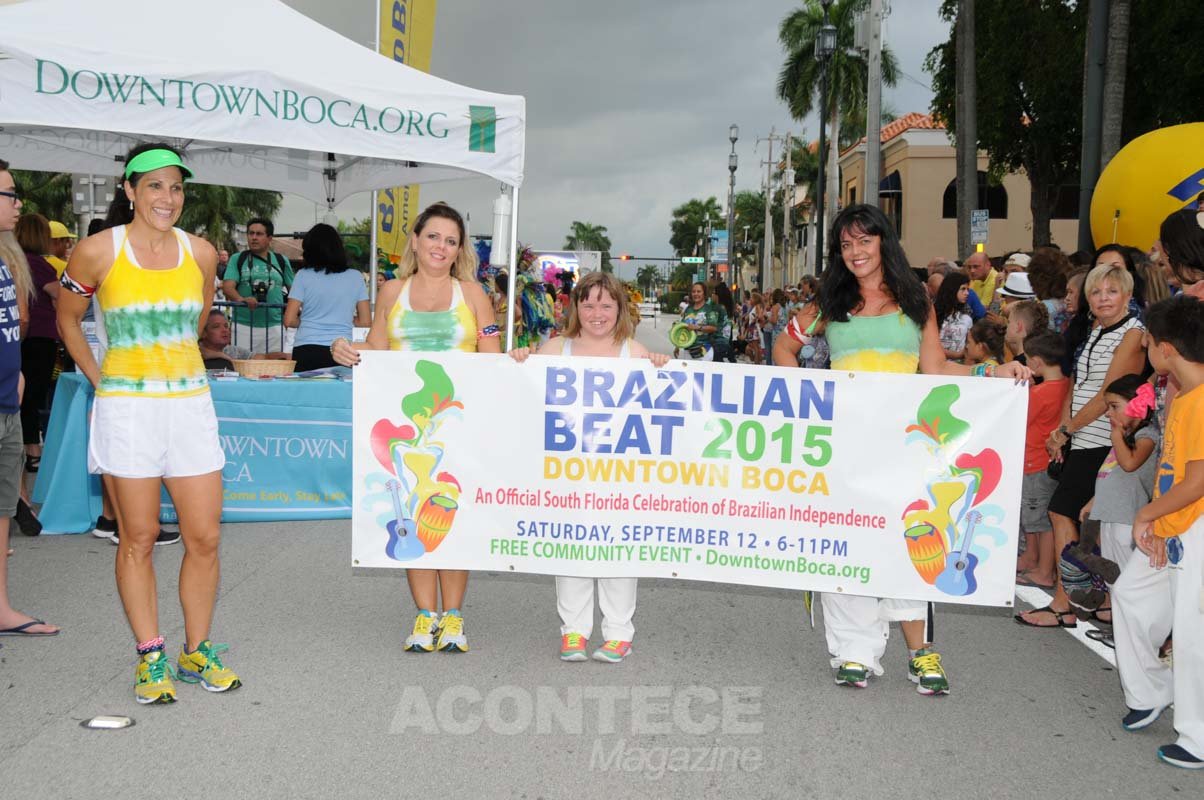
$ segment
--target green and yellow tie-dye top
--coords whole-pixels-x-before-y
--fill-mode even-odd
[[[412,310],[409,298],[411,280],[407,279],[396,302],[390,311],[387,320],[387,333],[390,350],[423,351],[438,351],[459,350],[467,352],[477,352],[478,332],[475,314],[464,299],[459,281],[453,279],[452,284],[453,293],[449,310],[426,312]]]
[[[915,374],[918,370],[921,338],[921,329],[900,310],[877,316],[850,316],[847,323],[828,322],[825,333],[831,350],[831,368],[835,370]]]
[[[125,226],[112,229],[116,252],[114,264],[96,292],[108,340],[108,347],[101,368],[101,380],[96,392],[97,396],[127,396],[166,398],[198,395],[210,391],[198,344],[198,325],[203,303],[203,275],[192,253],[188,237],[183,231],[175,230],[180,254],[178,266],[167,269],[145,269],[139,266],[127,238]]]

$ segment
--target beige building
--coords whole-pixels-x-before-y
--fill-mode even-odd
[[[925,114],[910,113],[882,128],[881,138],[880,207],[895,226],[912,266],[923,266],[936,257],[957,258],[956,177],[955,149],[944,127]],[[1023,173],[1007,174],[999,187],[986,184],[987,155],[979,153],[979,200],[974,207],[989,209],[990,221],[986,252],[995,256],[1014,250],[1032,251],[1032,220],[1029,182]],[[865,139],[840,154],[841,207],[866,200],[867,192],[864,183]],[[1062,188],[1051,223],[1053,243],[1073,250],[1077,241],[1078,186]]]

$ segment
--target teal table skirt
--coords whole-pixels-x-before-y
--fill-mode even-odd
[[[240,379],[236,381],[216,381],[211,384],[222,448],[226,456],[222,521],[227,522],[331,519],[346,519],[351,517],[351,384],[335,380],[281,380],[261,381]],[[101,512],[100,479],[87,470],[88,419],[93,396],[92,387],[80,373],[63,373],[58,381],[42,459],[32,499],[42,506],[39,516],[46,533],[81,533],[90,531]],[[176,516],[168,495],[164,491],[161,520],[175,523]]]

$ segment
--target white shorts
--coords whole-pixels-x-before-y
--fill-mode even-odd
[[[125,478],[182,477],[202,475],[223,469],[226,460],[220,445],[216,416],[210,392],[181,398],[162,398],[113,396],[97,398],[94,405],[88,449],[89,472]]]

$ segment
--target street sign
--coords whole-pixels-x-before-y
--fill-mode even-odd
[[[989,211],[986,209],[976,209],[971,211],[971,244],[977,245],[987,243],[988,239],[989,219]]]
[[[705,259],[702,257],[695,257],[683,257],[681,260],[682,263],[687,264],[701,264],[705,263]]]

